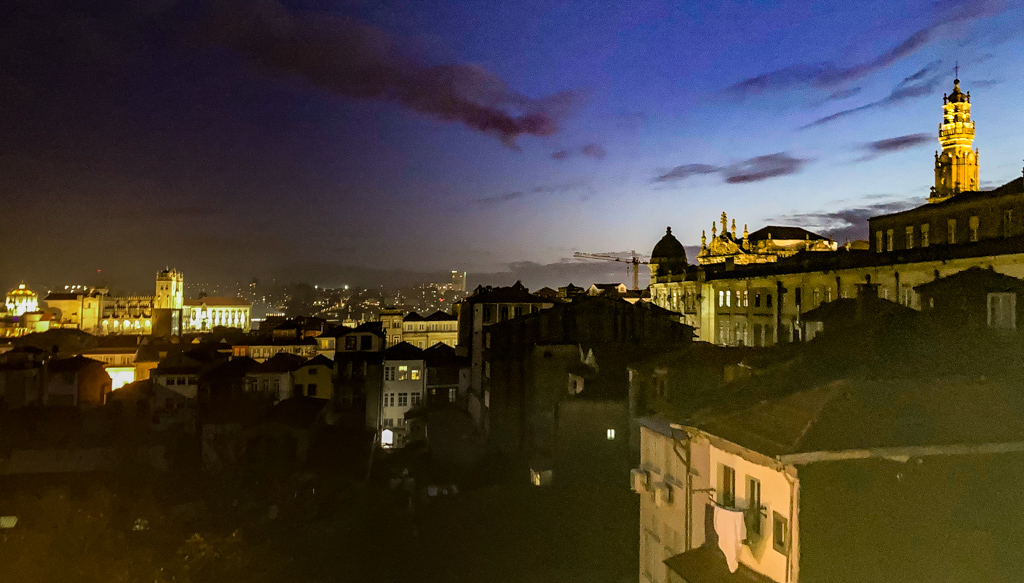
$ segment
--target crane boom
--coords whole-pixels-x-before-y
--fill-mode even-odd
[[[649,264],[648,260],[641,260],[633,249],[630,259],[607,254],[596,254],[590,253],[574,252],[573,257],[578,258],[591,259],[609,261],[631,263],[632,287],[633,291],[638,291],[639,277],[638,279],[639,265],[644,264]]]

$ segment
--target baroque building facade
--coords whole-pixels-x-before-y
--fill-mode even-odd
[[[178,335],[182,333],[208,331],[214,326],[226,326],[249,331],[251,304],[239,298],[206,298],[195,300],[184,300],[184,276],[179,270],[165,268],[156,275],[155,295],[149,296],[114,296],[105,288],[91,288],[65,292],[51,292],[42,302],[55,313],[59,327],[79,329],[96,335]]]
[[[938,137],[943,150],[935,155],[935,183],[927,204],[906,211],[869,218],[870,243],[840,247],[824,237],[792,227],[771,226],[737,238],[734,225],[729,231],[723,212],[721,235],[713,229],[710,243],[703,237],[697,265],[689,264],[682,246],[669,230],[651,253],[651,299],[656,305],[681,313],[681,321],[695,327],[700,340],[722,345],[765,346],[802,339],[802,314],[831,299],[856,296],[856,285],[867,282],[878,284],[879,296],[915,309],[923,308],[914,287],[979,265],[1013,277],[1024,278],[1024,178],[1018,178],[990,191],[979,191],[978,152],[972,149],[975,126],[970,117],[970,94],[961,92],[957,79],[952,94],[944,96],[943,115]]]

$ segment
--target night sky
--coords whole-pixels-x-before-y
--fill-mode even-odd
[[[942,94],[951,90],[954,63],[959,62],[962,88],[972,92],[983,188],[1019,177],[1024,156],[1024,10],[1018,1],[769,2],[353,1],[233,2],[8,0],[0,5],[0,284],[57,285],[103,281],[149,293],[157,269],[179,267],[190,281],[247,281],[252,277],[321,284],[389,282],[423,273],[468,269],[480,281],[508,284],[521,276],[530,287],[602,280],[612,265],[566,266],[573,252],[650,251],[669,224],[685,245],[695,245],[723,210],[753,230],[768,223],[802,224],[842,240],[865,236],[865,216],[921,203],[931,185]]]

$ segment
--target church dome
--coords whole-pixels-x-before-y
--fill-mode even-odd
[[[665,261],[677,261],[686,262],[686,254],[683,246],[672,234],[671,227],[668,227],[665,234],[662,238],[655,246],[651,254],[652,262],[657,263]]]
[[[16,317],[28,312],[34,312],[38,310],[38,297],[36,293],[27,288],[25,284],[19,284],[19,286],[7,293],[5,304],[8,311],[13,313]]]

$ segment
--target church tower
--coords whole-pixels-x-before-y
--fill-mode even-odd
[[[975,131],[975,125],[971,118],[970,92],[961,93],[958,77],[954,82],[953,92],[948,96],[944,95],[943,120],[939,127],[939,140],[942,146],[942,151],[935,154],[935,185],[928,200],[933,203],[944,201],[963,191],[976,191],[979,187],[979,174],[978,151],[972,148]]]
[[[157,274],[156,283],[156,292],[154,300],[154,308],[159,309],[168,309],[179,310],[183,308],[183,297],[184,285],[182,273],[174,269],[165,269]]]

